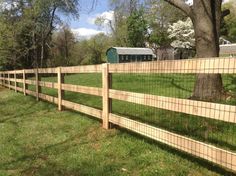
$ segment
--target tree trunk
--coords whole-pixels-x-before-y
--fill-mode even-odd
[[[219,35],[221,16],[221,5],[220,0],[208,0],[210,1],[195,0],[193,6],[193,10],[194,16],[192,20],[194,25],[196,45],[196,53],[198,58],[214,57],[219,57]],[[202,100],[216,100],[220,99],[223,92],[223,86],[222,79],[220,74],[198,74],[195,84],[193,93],[192,98]]]

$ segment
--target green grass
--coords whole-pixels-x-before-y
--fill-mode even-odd
[[[122,101],[113,100],[112,105],[112,113],[120,115],[139,121],[186,136],[198,140],[232,151],[236,151],[236,125],[206,118],[163,110],[159,109]],[[112,79],[112,88],[114,89],[142,93],[147,93],[162,96],[181,98],[189,98],[191,95],[194,87],[195,79],[195,75],[191,74],[113,74]],[[101,82],[102,74],[75,74],[65,76],[65,82],[68,84],[73,84],[96,87],[101,87]],[[65,99],[74,102],[97,108],[102,110],[102,98],[100,97],[77,93],[70,92],[66,92]],[[223,80],[225,89],[235,95],[236,95],[236,75],[223,75]],[[57,96],[57,91],[52,89],[43,88],[42,92],[53,96]],[[236,105],[236,99],[230,99],[223,102],[216,102],[231,105]],[[56,78],[46,77],[42,80],[49,81],[56,81]]]
[[[50,176],[57,175],[96,175],[131,175],[135,176],[140,175],[165,175],[167,176],[172,175],[207,176],[229,174],[200,160],[192,158],[167,147],[128,132],[114,129],[108,130],[102,129],[100,122],[79,113],[67,111],[58,112],[54,105],[44,102],[36,102],[35,98],[4,89],[0,89],[0,171],[0,176],[11,175],[46,175]]]

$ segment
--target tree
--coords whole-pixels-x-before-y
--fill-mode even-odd
[[[104,27],[105,25],[109,27],[111,32],[112,37],[114,41],[114,45],[123,46],[130,46],[129,40],[128,37],[128,27],[127,23],[129,16],[139,9],[139,0],[109,0],[111,9],[114,11],[114,19],[107,19],[102,16],[97,18],[95,22],[99,27]]]
[[[196,54],[198,58],[215,57],[219,57],[219,47],[220,27],[222,18],[228,14],[230,14],[228,10],[221,11],[222,0],[210,0],[206,1],[198,0],[193,0],[193,5],[186,4],[184,0],[164,0],[167,2],[183,11],[186,15],[190,17],[193,23],[195,33],[196,49]],[[193,93],[192,98],[199,99],[204,99],[208,100],[217,99],[221,99],[224,92],[223,86],[222,79],[220,74],[198,74]]]
[[[0,45],[0,54],[8,60],[5,66],[7,69],[12,68],[23,68],[41,67],[46,66],[48,56],[52,39],[52,34],[55,29],[55,26],[60,22],[60,18],[57,14],[57,12],[63,13],[68,15],[71,14],[76,17],[78,17],[78,0],[34,0],[36,1],[28,0],[22,0],[14,1],[4,0],[0,3],[9,5],[6,7],[1,6],[0,13],[0,25],[5,27],[0,29],[0,41],[6,41],[4,42],[10,45]],[[6,34],[5,31],[9,31]]]
[[[52,50],[53,50],[52,54],[54,55],[53,58],[55,60],[56,64],[55,66],[59,66],[64,65],[62,66],[67,66],[71,65],[71,63],[73,51],[75,47],[75,39],[74,35],[71,31],[68,25],[63,25],[58,32],[55,33],[53,37],[53,41],[52,41],[54,46]]]
[[[102,33],[93,37],[88,41],[89,61],[90,64],[100,64],[104,62],[106,62],[102,59],[105,58],[105,54],[103,53],[106,53],[107,48],[112,47],[110,46],[109,45],[109,37]]]
[[[167,36],[169,35],[167,31],[170,24],[177,22],[179,20],[184,20],[186,19],[186,15],[181,11],[172,6],[168,3],[163,0],[146,0],[145,3],[145,18],[147,21],[149,29],[149,42],[152,46],[156,46],[158,47],[156,48],[169,46],[172,40]]]
[[[185,21],[183,21],[179,20],[178,22],[174,23],[173,24],[169,26],[168,31],[169,35],[168,37],[174,40],[171,44],[173,47],[178,48],[194,48],[195,44],[194,33],[194,31],[191,19],[189,18]]]
[[[76,65],[81,64],[79,65],[96,64],[100,64],[105,62],[106,54],[106,50],[112,46],[112,37],[106,35],[102,33],[101,33],[94,36],[89,39],[85,40],[77,41],[71,54],[72,55],[70,61],[71,65]]]
[[[223,37],[233,43],[236,42],[236,2],[234,1],[230,1],[224,4],[223,5],[223,9],[229,9],[231,13],[223,19],[222,25],[221,28],[221,33]]]
[[[144,20],[143,11],[142,9],[139,10],[133,11],[130,16],[129,16],[127,20],[128,38],[129,46],[136,47],[145,47],[145,43],[147,35],[147,23],[145,19]]]

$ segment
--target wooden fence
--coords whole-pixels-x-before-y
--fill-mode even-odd
[[[236,74],[236,59],[232,58],[210,58],[208,59],[177,60],[150,62],[115,64],[107,64],[86,66],[47,68],[8,71],[0,72],[0,84],[18,92],[22,92],[26,95],[30,95],[35,96],[37,100],[45,100],[58,105],[58,109],[61,111],[63,107],[84,113],[97,118],[102,119],[103,128],[108,129],[110,124],[114,124],[155,140],[195,156],[210,161],[236,173],[236,153],[216,147],[210,144],[205,143],[168,131],[141,122],[117,115],[112,113],[110,106],[112,99],[120,100],[152,107],[199,116],[225,122],[234,125],[236,124],[236,106],[185,99],[160,96],[142,93],[137,93],[111,89],[111,75],[115,73],[139,73],[143,74],[150,73],[167,73],[196,74],[200,73],[209,74]],[[89,87],[64,83],[64,74],[74,74],[76,73],[102,73],[102,88]],[[69,91],[98,96],[102,97],[103,106],[102,110],[80,104],[74,103],[63,99],[64,91]],[[41,81],[41,74],[53,74],[57,74],[58,82],[49,82]],[[41,87],[56,89],[58,90],[58,98],[41,93]],[[28,74],[35,74],[35,80],[27,79]],[[36,91],[28,90],[28,85],[34,85]],[[18,87],[18,83],[22,83],[24,87]],[[21,75],[21,79],[16,75]]]

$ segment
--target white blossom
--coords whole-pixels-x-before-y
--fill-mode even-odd
[[[175,39],[174,40],[170,45],[176,48],[190,48],[194,47],[195,43],[194,35],[194,31],[192,22],[190,18],[189,18],[185,21],[183,21],[179,20],[178,22],[174,23],[173,24],[169,26],[168,30],[169,36],[167,36],[171,39]]]

